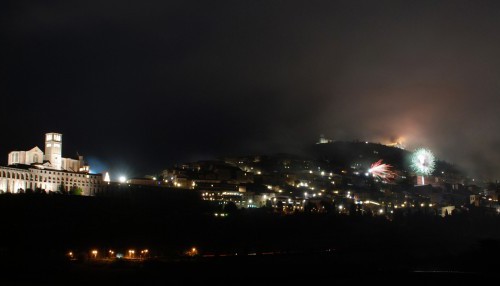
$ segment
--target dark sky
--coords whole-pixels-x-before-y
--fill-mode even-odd
[[[8,151],[43,145],[43,133],[52,131],[64,133],[64,153],[68,156],[77,151],[117,174],[141,175],[158,171],[175,162],[210,158],[217,155],[259,152],[293,151],[301,146],[315,142],[320,133],[337,140],[366,140],[381,142],[403,135],[409,148],[428,147],[440,158],[466,167],[474,176],[479,173],[496,178],[500,177],[500,8],[497,1],[255,1],[29,1],[15,0],[0,5],[1,66],[1,103],[2,141],[0,149],[5,164]]]

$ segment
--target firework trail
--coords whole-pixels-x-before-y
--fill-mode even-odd
[[[368,171],[372,176],[384,181],[389,181],[393,180],[396,176],[396,173],[391,170],[392,166],[388,164],[383,163],[381,159],[371,165],[370,169]]]

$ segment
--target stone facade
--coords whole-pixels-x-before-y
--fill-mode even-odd
[[[47,133],[45,136],[45,154],[40,148],[35,147],[28,151],[13,151],[8,154],[8,167],[0,167],[0,192],[18,193],[23,192],[29,189],[33,190],[40,189],[53,192],[61,190],[69,191],[73,187],[81,188],[84,195],[93,195],[100,191],[103,185],[103,179],[101,174],[90,174],[90,167],[84,163],[83,156],[80,156],[76,159],[66,158],[62,158],[62,134],[58,133]]]
[[[94,195],[102,189],[103,185],[102,174],[93,174],[77,172],[71,172],[59,170],[47,169],[42,169],[37,167],[33,167],[25,165],[23,166],[19,165],[17,168],[9,167],[0,167],[0,192],[20,193],[28,189],[41,189],[47,192],[52,191],[58,191],[62,187],[65,191],[69,191],[73,187],[77,187],[82,189],[84,195]]]
[[[28,165],[35,164],[37,163],[42,164],[44,159],[44,154],[40,148],[36,147],[35,147],[28,151],[13,151],[9,153],[8,162],[9,165],[19,164],[23,164]]]

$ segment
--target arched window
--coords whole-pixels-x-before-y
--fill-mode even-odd
[[[33,161],[34,163],[38,162],[38,154],[34,154],[33,157]]]

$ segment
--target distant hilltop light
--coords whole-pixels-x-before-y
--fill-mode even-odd
[[[320,134],[319,141],[315,144],[323,144],[332,143],[333,141],[333,140],[325,138],[325,135],[324,134]]]
[[[406,148],[405,143],[404,145],[405,139],[403,137],[399,137],[398,139],[392,142],[390,142],[387,144],[385,144],[386,146],[399,148],[404,150]]]

